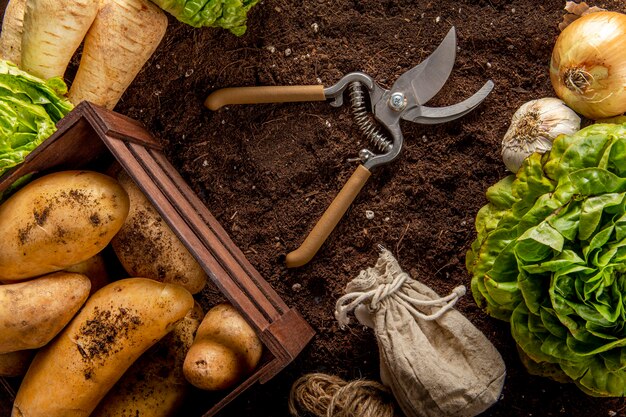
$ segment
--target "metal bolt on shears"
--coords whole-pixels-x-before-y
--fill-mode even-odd
[[[456,119],[470,112],[484,100],[495,85],[489,80],[473,95],[460,103],[443,107],[429,107],[425,105],[445,84],[453,68],[456,55],[456,32],[454,26],[433,53],[420,63],[400,76],[389,90],[380,86],[367,74],[360,72],[352,72],[341,78],[335,85],[325,88],[321,85],[297,86],[234,87],[217,90],[209,95],[204,105],[213,111],[230,104],[244,104],[332,100],[330,104],[336,108],[344,104],[344,94],[347,90],[355,123],[371,144],[371,149],[362,149],[359,153],[360,164],[313,228],[299,248],[287,254],[286,261],[287,267],[296,267],[306,264],[316,253],[341,219],[368,179],[373,168],[392,161],[400,154],[404,139],[400,127],[400,119],[422,124],[440,124]],[[367,109],[365,91],[369,96],[371,114]],[[384,127],[386,132],[381,131],[377,125]],[[371,115],[379,124],[371,120]]]

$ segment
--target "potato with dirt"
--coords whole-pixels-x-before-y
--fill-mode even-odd
[[[8,282],[21,280],[60,270],[86,260],[103,250],[123,225],[129,210],[129,199],[123,188],[112,178],[100,173],[88,171],[63,171],[46,175],[31,182],[18,191],[0,206],[0,281]]]
[[[153,417],[166,417],[171,416],[181,407],[191,387],[184,377],[183,370],[183,363],[186,355],[193,341],[197,329],[204,316],[202,309],[197,302],[193,309],[176,326],[172,331],[138,359],[102,400],[90,417],[123,417],[130,416]]]
[[[64,272],[57,272],[32,280],[24,282],[0,285],[0,350],[0,354],[22,350],[42,347],[55,337],[70,321],[87,299],[90,291],[90,280],[85,276],[80,274]]]
[[[231,387],[253,371],[259,363],[262,353],[262,344],[254,330],[234,307],[226,302],[212,308],[205,316],[197,331],[195,339],[185,359],[183,369],[185,377],[192,385],[205,390],[223,390]]]
[[[163,282],[169,282],[181,285],[194,294],[198,293],[205,285],[207,281],[206,273],[187,249],[169,227],[161,216],[126,172],[121,172],[117,177],[119,182],[129,195],[130,203],[129,216],[121,229],[111,242],[114,251],[124,268],[130,276],[139,276],[153,279]]]
[[[144,278],[128,278],[111,283],[92,295],[81,310],[61,333],[56,338],[37,353],[22,382],[13,405],[12,417],[87,417],[128,368],[147,350],[172,330],[194,306],[193,296],[180,285],[162,283]]]

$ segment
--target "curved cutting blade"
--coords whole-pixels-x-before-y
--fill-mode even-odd
[[[416,98],[417,104],[422,105],[431,99],[443,86],[447,80],[451,72],[454,65],[456,52],[456,31],[453,26],[443,40],[433,53],[421,63],[403,74],[397,79],[390,91],[393,92],[402,92],[407,96],[413,95]]]
[[[406,120],[422,124],[437,124],[447,122],[458,118],[468,113],[478,106],[488,95],[494,87],[494,83],[490,80],[484,84],[482,88],[469,98],[460,103],[444,107],[437,107],[437,108],[422,106],[417,106],[404,112],[401,117]]]

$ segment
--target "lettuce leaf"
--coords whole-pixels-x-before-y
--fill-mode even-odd
[[[240,36],[244,34],[246,30],[247,14],[252,7],[257,4],[259,0],[152,0],[161,8],[171,14],[180,21],[194,27],[219,27],[230,30],[235,35]]]
[[[574,381],[585,393],[595,396],[624,396],[626,392],[626,124],[594,124],[570,136],[560,136],[554,141],[552,150],[546,155],[533,154],[525,160],[517,175],[505,178],[487,191],[488,204],[479,211],[476,220],[477,237],[466,256],[466,266],[472,277],[472,291],[477,304],[492,316],[510,322],[512,335],[529,369],[535,374],[544,370],[546,376]]]
[[[67,87],[61,78],[55,78],[45,81],[30,75],[8,61],[0,60],[0,175],[10,168],[22,162],[29,153],[49,136],[56,131],[56,123],[70,111],[73,106],[63,95],[67,92]]]

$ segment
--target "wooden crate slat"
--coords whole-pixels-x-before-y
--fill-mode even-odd
[[[283,313],[290,309],[283,300],[269,284],[252,265],[216,219],[210,212],[193,191],[189,188],[184,180],[176,170],[172,171],[166,170],[171,177],[173,182],[178,186],[181,191],[192,204],[198,214],[204,222],[220,240],[223,245],[230,251],[232,256],[236,258],[239,263],[256,285],[262,289],[266,297],[271,300],[279,311]],[[148,151],[160,165],[169,165],[169,162],[162,153],[150,150]]]
[[[202,417],[211,417],[215,415],[223,408],[229,403],[234,400],[237,396],[247,389],[256,382],[258,381],[258,377],[254,379],[249,379],[241,383],[237,387],[227,394],[220,400],[209,409]]]
[[[103,135],[142,145],[153,149],[162,150],[162,146],[149,132],[145,130],[141,124],[135,120],[103,108],[97,108],[93,105],[86,102],[80,104],[85,106],[85,114],[93,124],[97,125],[101,131]]]

